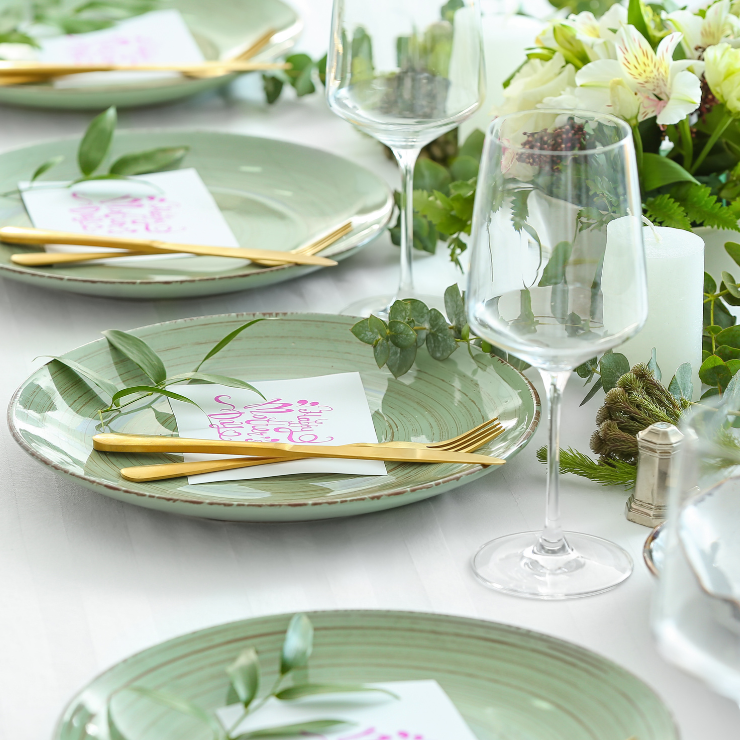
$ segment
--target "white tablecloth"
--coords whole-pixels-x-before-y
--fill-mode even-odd
[[[613,592],[587,599],[557,603],[527,601],[485,590],[472,576],[469,557],[480,544],[496,536],[540,527],[543,514],[544,471],[534,452],[544,441],[544,425],[528,448],[503,469],[455,491],[415,505],[357,518],[293,525],[231,524],[178,518],[113,501],[60,478],[22,453],[4,426],[0,432],[0,733],[2,740],[47,740],[66,701],[97,673],[138,650],[185,632],[245,617],[302,610],[375,608],[441,612],[504,622],[554,635],[598,652],[637,674],[661,695],[675,715],[684,740],[737,740],[740,726],[738,708],[662,660],[655,651],[648,621],[653,580],[641,561],[641,547],[649,531],[624,519],[625,492],[602,488],[570,476],[563,479],[563,513],[567,527],[612,539],[628,549],[635,560],[635,575]],[[95,338],[106,328],[128,329],[164,320],[234,311],[338,311],[355,298],[394,288],[399,254],[386,235],[342,266],[294,282],[247,293],[189,301],[129,303],[48,292],[7,281],[0,282],[0,385],[3,403],[40,362],[38,355],[60,354]],[[328,112],[320,95],[297,100],[289,93],[273,108],[263,104],[258,78],[244,78],[229,91],[170,106],[120,113],[121,126],[214,129],[290,140],[339,153],[382,175],[395,187],[398,175],[377,144]],[[91,115],[87,114],[3,108],[0,112],[1,151],[60,136],[81,134]],[[583,393],[577,378],[571,382],[564,411],[564,441],[586,451],[598,402],[577,408]],[[306,31],[298,48],[320,57],[327,48],[330,0],[293,0],[306,19]],[[416,260],[422,288],[438,291],[456,278],[443,248],[437,257]]]

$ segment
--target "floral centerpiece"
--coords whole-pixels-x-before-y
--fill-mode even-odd
[[[649,219],[663,225],[686,229],[701,225],[724,229],[740,230],[740,47],[740,3],[721,0],[700,11],[656,9],[637,0],[631,0],[628,8],[615,4],[599,19],[587,11],[552,21],[537,39],[525,62],[506,83],[504,106],[495,112],[499,114],[542,107],[589,110],[613,114],[629,122],[634,134],[645,214]]]

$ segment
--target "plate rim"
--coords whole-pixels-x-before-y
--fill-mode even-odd
[[[58,274],[42,269],[31,269],[9,263],[0,262],[0,276],[4,273],[11,273],[32,278],[36,281],[57,281],[63,283],[126,286],[170,286],[211,283],[219,281],[245,279],[303,267],[312,267],[292,264],[285,264],[264,268],[257,272],[243,271],[222,275],[213,275],[159,280],[100,278],[86,278]],[[128,128],[116,130],[116,134],[135,134],[210,135],[220,138],[235,137],[260,141],[278,142],[283,145],[304,149],[341,160],[366,172],[384,186],[386,193],[386,199],[383,207],[385,211],[382,221],[370,228],[369,232],[357,244],[353,244],[331,256],[341,257],[366,245],[386,228],[392,217],[395,205],[391,188],[384,180],[369,169],[345,157],[330,151],[287,140],[226,131],[203,129],[177,129],[166,128]],[[7,154],[19,153],[26,149],[60,142],[77,141],[81,137],[74,135],[46,139],[0,152],[0,158]]]
[[[348,498],[338,496],[326,501],[305,501],[289,503],[260,503],[261,499],[245,499],[237,501],[206,501],[139,491],[69,470],[33,449],[22,437],[15,423],[15,413],[20,395],[33,377],[50,364],[51,360],[32,372],[12,394],[7,411],[7,424],[14,440],[32,458],[55,471],[78,480],[94,488],[101,487],[128,495],[159,500],[166,503],[253,510],[314,508],[379,500],[437,487],[482,472],[492,472],[479,465],[464,466],[463,470],[432,482],[383,492]],[[255,317],[289,317],[293,316],[312,317],[319,320],[344,318],[344,315],[309,312],[235,312],[177,319],[133,328],[127,331],[165,326],[169,324],[197,322],[205,319],[234,318],[249,320]],[[541,401],[537,390],[529,379],[521,372],[498,356],[490,355],[492,359],[507,367],[520,376],[529,392],[534,406],[532,418],[527,427],[507,451],[506,460],[511,457],[527,444],[538,428],[541,415]],[[59,356],[64,357],[71,352],[105,341],[104,337],[78,346]],[[345,317],[357,319],[362,317]]]
[[[670,740],[680,740],[680,730],[674,713],[658,692],[634,672],[602,654],[571,641],[529,628],[489,619],[439,612],[413,610],[373,609],[343,609],[342,608],[258,615],[190,630],[136,651],[95,674],[83,687],[76,691],[63,708],[53,730],[52,740],[59,740],[68,714],[76,706],[92,684],[104,678],[125,663],[135,660],[157,648],[172,647],[174,643],[206,633],[237,626],[262,619],[283,620],[287,623],[296,612],[308,616],[355,615],[410,619],[427,618],[448,624],[452,622],[469,624],[473,628],[487,629],[491,627],[532,639],[561,650],[568,649],[597,660],[636,682],[652,697],[657,704],[663,707],[670,722],[674,737]]]

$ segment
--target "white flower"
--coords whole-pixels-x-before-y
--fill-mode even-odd
[[[693,66],[698,72],[702,64],[693,60],[672,61],[673,52],[681,39],[681,33],[670,34],[661,41],[656,54],[646,39],[631,25],[621,28],[617,35],[617,50],[618,60],[599,60],[583,67],[576,75],[578,87],[608,88],[612,92],[612,81],[621,79],[639,100],[639,121],[656,115],[658,124],[664,125],[678,123],[698,107],[701,99],[701,84],[698,76],[687,68]],[[621,105],[627,102],[624,92],[618,86],[615,90]]]
[[[631,125],[635,125],[640,121],[641,102],[640,97],[627,86],[622,78],[611,79],[608,85],[601,87],[583,87],[569,88],[562,95],[545,99],[540,107],[546,107],[585,110],[614,115],[623,119]]]
[[[707,49],[705,53],[705,77],[712,92],[719,101],[727,106],[728,110],[736,115],[740,113],[740,49],[731,48],[727,43],[721,43]]]
[[[737,39],[740,35],[740,20],[730,12],[730,0],[720,0],[709,7],[704,18],[687,10],[678,10],[666,15],[667,22],[677,31],[683,34],[682,45],[687,57],[691,59],[701,59],[706,49],[722,42]]]
[[[505,101],[503,105],[495,111],[500,116],[509,113],[534,109],[546,97],[560,95],[567,87],[575,85],[575,70],[573,66],[566,63],[562,55],[557,52],[552,59],[548,61],[533,59],[527,62],[515,76],[508,87],[504,92]]]
[[[591,62],[600,59],[616,59],[616,39],[618,30],[627,23],[627,9],[616,3],[603,15],[598,20],[591,12],[585,11],[578,14],[569,16],[569,20],[576,31],[577,37],[587,48]]]

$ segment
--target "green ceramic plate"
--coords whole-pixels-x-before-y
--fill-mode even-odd
[[[350,256],[380,233],[392,215],[393,203],[389,188],[381,179],[360,166],[333,154],[282,141],[223,133],[219,132],[166,131],[122,131],[115,134],[112,156],[161,146],[188,145],[192,147],[182,166],[196,168],[215,199],[241,246],[286,251],[351,219],[355,230],[321,253],[339,260]],[[320,268],[296,265],[267,268],[238,260],[192,256],[119,265],[94,263],[40,268],[21,267],[10,262],[11,255],[31,248],[0,243],[0,276],[43,287],[104,297],[140,299],[193,297],[246,290],[299,277]],[[65,161],[54,170],[56,179],[70,179],[76,175],[76,151],[80,138],[56,140],[0,154],[0,193],[11,191],[39,165],[57,154],[65,155]],[[31,225],[17,194],[0,196],[0,225]]]
[[[117,499],[167,512],[225,520],[272,521],[310,520],[366,513],[403,505],[443,493],[494,469],[475,466],[387,464],[388,476],[296,475],[259,480],[189,485],[185,479],[136,484],[122,480],[118,472],[122,467],[178,460],[178,456],[105,454],[93,451],[91,439],[97,430],[97,411],[106,405],[93,390],[57,362],[38,369],[16,393],[9,408],[9,424],[15,439],[37,460],[97,491]],[[211,371],[247,379],[284,379],[360,371],[379,440],[437,441],[455,436],[497,415],[507,430],[482,450],[501,458],[510,458],[528,442],[539,421],[539,398],[527,379],[502,360],[481,355],[482,369],[461,349],[445,362],[434,361],[422,350],[416,368],[399,380],[375,365],[371,348],[355,339],[349,329],[356,320],[350,317],[306,314],[284,314],[274,321],[264,321],[251,327],[219,354]],[[170,374],[190,371],[217,341],[254,315],[242,314],[179,320],[133,330],[161,355]],[[114,355],[102,338],[65,355],[118,384],[135,385],[145,381],[138,367],[118,354]],[[148,434],[171,434],[176,428],[166,400],[154,408],[118,418],[111,426],[113,431]]]
[[[171,0],[163,7],[179,9],[205,57],[210,60],[226,58],[242,51],[271,28],[277,31],[272,43],[254,59],[268,61],[282,54],[292,47],[303,27],[295,11],[279,0]],[[236,75],[229,75],[224,77],[198,80],[176,79],[80,88],[57,89],[50,83],[0,87],[0,102],[35,107],[61,109],[104,109],[112,105],[122,108],[164,103],[187,97],[231,82]]]
[[[431,614],[373,611],[335,611],[309,614],[315,628],[314,650],[309,664],[310,680],[316,683],[361,683],[435,679],[450,696],[478,740],[679,740],[669,711],[651,689],[631,673],[589,651],[545,635],[492,622]],[[131,740],[205,740],[211,735],[198,722],[123,689],[133,685],[170,691],[207,709],[224,707],[229,686],[225,669],[242,649],[253,646],[259,652],[263,685],[270,686],[275,680],[282,640],[290,618],[286,614],[235,622],[185,635],[134,655],[95,679],[69,703],[55,731],[53,740],[85,740],[109,702],[118,727]]]

